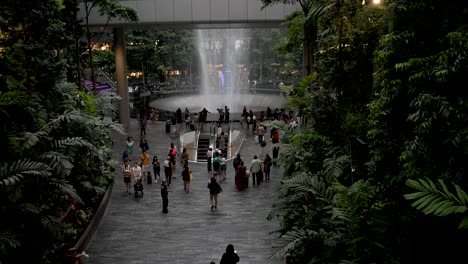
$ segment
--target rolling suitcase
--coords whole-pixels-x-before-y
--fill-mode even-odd
[[[147,182],[148,184],[152,184],[152,178],[151,174],[147,174]]]

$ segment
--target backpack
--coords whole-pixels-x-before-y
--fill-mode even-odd
[[[213,168],[216,172],[217,171],[220,169],[220,162],[219,158],[215,158],[214,160],[213,158]]]

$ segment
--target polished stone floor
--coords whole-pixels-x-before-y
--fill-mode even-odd
[[[251,182],[248,189],[241,192],[235,190],[232,160],[228,164],[228,179],[220,185],[224,190],[219,196],[218,209],[212,212],[210,208],[207,184],[209,178],[205,163],[190,163],[189,167],[193,172],[194,179],[191,185],[191,192],[187,194],[183,189],[179,168],[177,168],[177,179],[173,180],[171,187],[173,192],[169,193],[169,213],[163,215],[159,184],[144,184],[144,198],[138,198],[127,194],[120,173],[116,173],[116,180],[109,205],[100,225],[86,252],[90,256],[83,262],[96,264],[103,263],[129,263],[208,264],[212,261],[218,264],[227,244],[233,244],[240,258],[240,263],[263,264],[285,263],[272,255],[276,252],[273,248],[277,243],[276,235],[269,234],[278,228],[278,223],[265,220],[275,198],[275,189],[279,183],[283,171],[279,168],[272,168],[271,180],[253,188]],[[164,122],[148,123],[147,134],[151,156],[156,154],[160,159],[166,156],[171,142],[176,142],[164,131]],[[248,168],[255,154],[264,157],[266,148],[262,148],[254,142],[252,135],[248,135],[242,146],[240,153]],[[125,137],[120,135],[120,140],[115,142],[115,151],[119,158],[125,147]],[[133,118],[131,133],[137,141],[139,137],[139,130],[136,122]],[[140,154],[138,146],[135,153]]]

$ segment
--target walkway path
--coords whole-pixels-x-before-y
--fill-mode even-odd
[[[240,263],[265,264],[285,263],[275,258],[270,258],[274,252],[272,248],[277,236],[268,234],[278,228],[278,224],[265,220],[271,208],[282,172],[280,168],[272,168],[271,181],[255,187],[250,184],[246,190],[240,192],[235,189],[232,162],[228,162],[228,180],[221,184],[224,192],[219,195],[218,210],[210,212],[209,193],[207,188],[208,176],[206,170],[206,163],[190,163],[194,178],[189,195],[184,192],[180,174],[180,163],[177,164],[177,179],[170,185],[173,192],[169,194],[169,214],[161,213],[162,204],[159,185],[154,183],[150,185],[144,183],[144,198],[137,199],[125,192],[125,187],[119,172],[116,176],[116,180],[109,205],[101,223],[87,251],[90,257],[84,261],[92,264],[106,263],[117,264],[121,263],[208,264],[212,261],[218,264],[227,244],[232,243],[240,257]],[[164,130],[164,122],[148,123],[147,136],[151,148],[149,151],[151,155],[157,154],[160,159],[166,156],[171,140]],[[244,143],[241,150],[241,156],[249,167],[254,154],[263,157],[262,149],[250,136]],[[115,153],[123,153],[125,146],[125,137],[121,136],[120,141],[116,141]],[[134,131],[132,131],[134,138],[138,138],[136,119],[132,119]],[[135,154],[140,154],[139,147]]]

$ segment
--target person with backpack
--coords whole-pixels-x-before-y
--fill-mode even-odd
[[[214,152],[213,165],[213,177],[217,177],[219,179],[217,180],[221,180],[220,170],[221,166],[221,160],[217,151]]]
[[[207,188],[209,189],[210,193],[210,197],[211,211],[213,211],[215,209],[217,209],[218,198],[218,194],[223,191],[221,187],[214,177],[212,177],[209,182]]]

